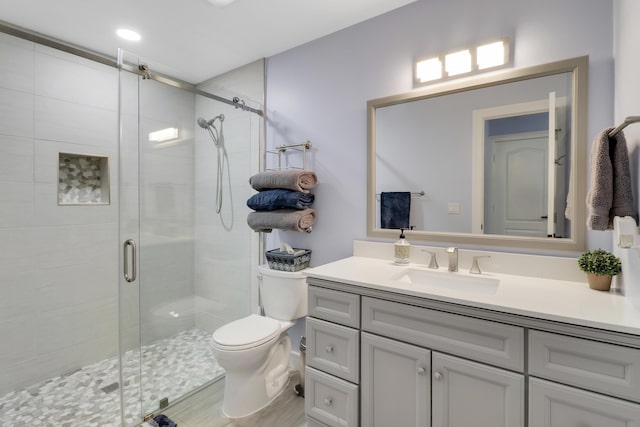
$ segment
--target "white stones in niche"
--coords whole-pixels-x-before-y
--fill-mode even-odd
[[[108,205],[110,202],[110,189],[108,161],[108,157],[103,156],[65,153],[59,153],[58,158],[58,205]]]

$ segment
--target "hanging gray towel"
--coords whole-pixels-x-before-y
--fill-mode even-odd
[[[310,189],[314,188],[317,183],[317,178],[314,172],[302,170],[284,170],[282,171],[270,171],[262,172],[252,176],[249,180],[251,186],[256,190],[260,191],[270,189],[286,189],[308,193]]]
[[[409,229],[410,214],[411,196],[411,192],[382,192],[380,196],[380,204],[381,228],[390,229],[398,229],[402,228]]]
[[[589,208],[589,215],[587,221],[588,228],[594,230],[604,230],[613,229],[613,217],[618,216],[630,216],[636,218],[632,193],[628,151],[624,134],[620,132],[611,138],[607,135],[614,128],[608,128],[599,133],[593,141],[590,161],[591,171],[590,189],[587,198],[587,204]]]
[[[274,211],[262,211],[249,213],[247,220],[248,225],[255,231],[260,232],[270,232],[274,229],[278,229],[296,231],[311,231],[312,226],[315,222],[315,210],[308,208],[303,210],[287,209],[281,209]]]

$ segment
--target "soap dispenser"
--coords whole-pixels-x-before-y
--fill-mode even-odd
[[[405,238],[404,229],[401,229],[401,233],[399,237],[399,240],[395,242],[394,249],[394,253],[395,257],[394,262],[397,264],[409,264],[410,244]]]

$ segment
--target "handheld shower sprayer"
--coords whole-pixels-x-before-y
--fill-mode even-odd
[[[201,117],[197,118],[197,125],[208,131],[208,132],[217,149],[218,154],[217,159],[216,206],[216,213],[220,214],[222,207],[223,186],[222,182],[224,173],[224,164],[225,160],[228,162],[227,154],[224,145],[224,137],[222,129],[222,123],[224,120],[224,114],[220,114],[209,120],[207,120]],[[220,131],[215,125],[216,120],[219,121]]]
[[[223,114],[219,114],[213,118],[207,121],[207,120],[201,117],[197,118],[197,123],[200,127],[204,129],[208,129],[210,127],[215,127],[214,124],[216,120],[219,120],[221,124],[224,120],[224,116]]]
[[[200,116],[197,120],[197,124],[202,128],[208,131],[215,145],[218,146],[223,143],[222,130],[222,123],[224,120],[224,114],[219,114],[208,121]],[[216,120],[218,120],[220,124],[220,132],[215,125]]]

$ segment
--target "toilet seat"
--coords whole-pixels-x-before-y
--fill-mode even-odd
[[[239,351],[259,346],[279,336],[281,329],[281,323],[277,320],[262,316],[252,314],[246,317],[236,320],[225,325],[217,329],[212,336],[212,345],[222,350],[233,351]]]

